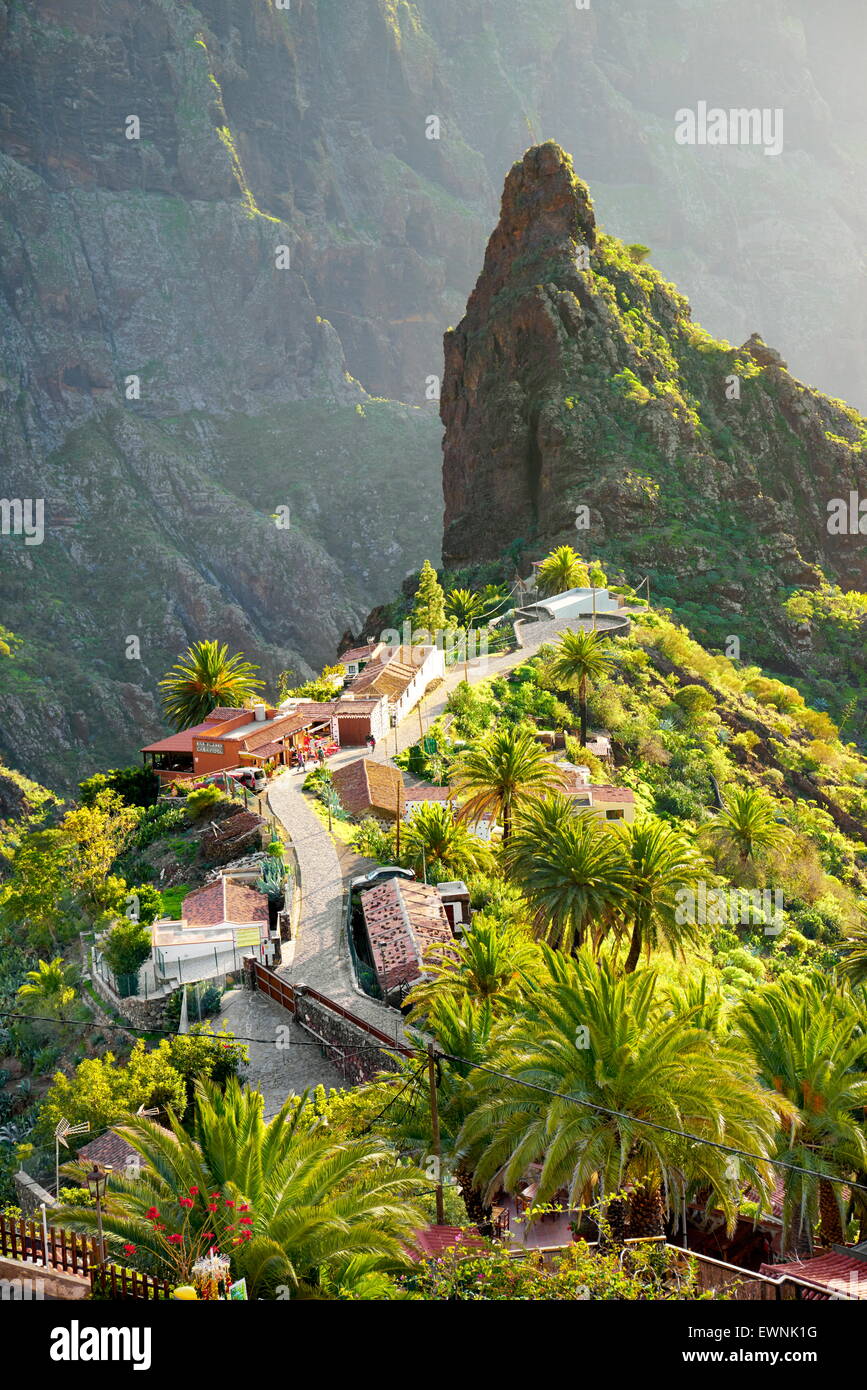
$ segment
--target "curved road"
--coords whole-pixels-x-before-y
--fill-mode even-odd
[[[308,985],[398,1040],[402,1035],[402,1020],[393,1010],[364,994],[356,984],[344,934],[345,885],[334,842],[301,789],[305,774],[289,768],[270,784],[267,802],[292,841],[298,861],[301,912],[295,941],[278,973],[293,983]],[[280,1024],[289,1025],[289,1016],[270,1000],[254,991],[233,996],[220,1019],[239,1034],[264,1039],[260,1045],[250,1045],[249,1081],[265,1091],[268,1114],[275,1110],[283,1095],[319,1083],[336,1087],[345,1083],[315,1046],[292,1047],[293,1042],[309,1044],[310,1038],[292,1023],[282,1051],[268,1040]],[[521,647],[511,653],[481,658],[469,664],[468,677],[471,684],[514,669],[568,626],[592,627],[590,619],[579,622],[551,621],[517,624]],[[418,714],[415,709],[377,747],[374,757],[384,762],[419,739]],[[463,666],[459,664],[421,705],[424,727],[444,712],[449,695],[464,678]],[[332,766],[343,765],[365,755],[363,749],[346,749],[329,761]]]

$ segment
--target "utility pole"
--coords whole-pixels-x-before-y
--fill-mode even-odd
[[[436,1056],[433,1043],[429,1043],[427,1047],[433,1153],[436,1165],[436,1216],[438,1225],[445,1225],[441,1163],[441,1146],[436,1083]]]

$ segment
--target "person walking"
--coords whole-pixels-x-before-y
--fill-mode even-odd
[[[316,751],[316,755],[320,766],[324,766],[325,762],[325,751],[323,743],[319,743]]]

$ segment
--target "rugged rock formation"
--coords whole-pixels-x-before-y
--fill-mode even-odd
[[[771,630],[763,654],[783,661],[793,637],[778,605],[784,588],[819,586],[823,575],[850,588],[867,589],[867,552],[861,534],[829,534],[829,503],[867,485],[867,423],[855,411],[800,384],[756,333],[740,350],[715,340],[693,323],[688,302],[634,253],[598,231],[588,189],[575,175],[570,157],[549,142],[528,151],[506,178],[501,215],[463,321],[445,336],[446,366],[443,387],[445,529],[444,560],[454,566],[498,557],[519,538],[535,554],[563,540],[619,564],[633,583],[650,571],[657,590],[706,608],[765,622]]]
[[[551,134],[578,151],[608,224],[652,244],[658,263],[698,291],[701,312],[740,341],[758,321],[802,374],[867,401],[867,369],[860,348],[867,295],[860,277],[867,224],[861,149],[845,142],[866,115],[859,50],[811,0],[691,0],[668,24],[643,0],[579,11],[567,0],[328,0],[194,0],[0,0],[0,443],[4,497],[46,498],[50,525],[42,547],[0,536],[0,612],[25,643],[0,676],[0,749],[45,781],[65,786],[98,763],[125,761],[160,728],[154,682],[188,639],[217,633],[261,661],[267,674],[331,657],[339,635],[436,550],[440,533],[439,430],[434,401],[443,327],[459,317],[495,213],[501,174],[532,140]],[[677,149],[673,112],[702,95],[739,104],[776,99],[786,95],[786,153]],[[761,85],[743,65],[743,52],[761,55]],[[128,634],[142,639],[139,666],[126,658]],[[276,533],[271,517],[289,506],[291,530]],[[276,247],[289,249],[289,268],[276,268]]]

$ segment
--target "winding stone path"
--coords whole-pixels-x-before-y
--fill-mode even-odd
[[[292,983],[308,985],[397,1040],[403,1036],[402,1021],[395,1011],[364,994],[356,984],[345,935],[346,887],[335,845],[302,789],[304,773],[288,768],[269,785],[268,805],[291,839],[297,857],[301,913],[296,937],[277,972]],[[286,1094],[321,1082],[329,1087],[343,1084],[338,1073],[316,1047],[292,1046],[292,1041],[307,1043],[311,1040],[278,1005],[261,994],[240,992],[229,997],[220,1019],[238,1034],[266,1040],[250,1046],[249,1081],[264,1091],[267,1113],[272,1113]],[[568,626],[590,628],[590,621],[553,620],[518,624],[519,649],[511,653],[483,658],[469,665],[468,676],[471,684],[505,673],[524,662]],[[419,716],[415,709],[376,746],[375,758],[383,762],[419,740]],[[444,711],[450,694],[464,678],[463,666],[457,666],[420,706],[425,729]],[[340,766],[366,755],[361,748],[346,749],[328,761],[330,766]],[[281,1025],[291,1030],[279,1036],[290,1045],[278,1050],[276,1029]]]

